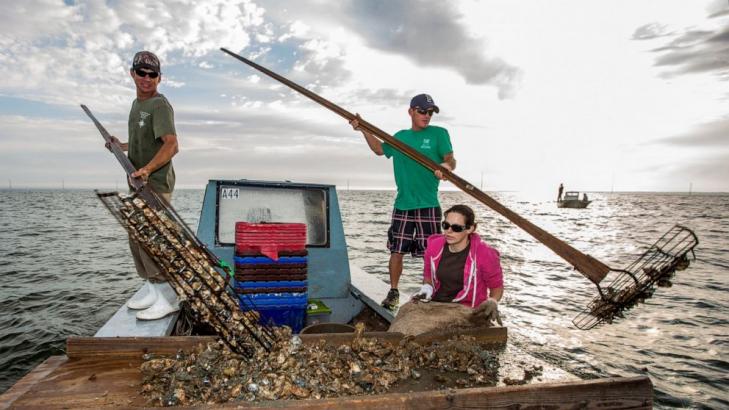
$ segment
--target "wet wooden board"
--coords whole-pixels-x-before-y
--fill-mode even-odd
[[[137,408],[150,405],[139,394],[141,382],[140,364],[144,353],[173,354],[179,349],[187,349],[214,339],[210,337],[166,337],[162,338],[72,338],[68,339],[67,356],[51,357],[0,397],[0,408],[38,409],[57,408],[105,408],[128,407]],[[394,393],[372,396],[360,396],[318,400],[226,404],[211,406],[207,408],[303,408],[307,409],[370,408],[512,408],[542,405],[552,408],[590,408],[611,409],[650,408],[652,404],[652,384],[647,377],[617,378],[504,387],[492,387],[407,393]],[[352,334],[331,335],[301,335],[304,343],[316,342],[323,338],[329,342],[351,340]],[[402,334],[378,334],[380,338],[399,340]],[[491,335],[505,334],[505,330],[494,330]]]
[[[201,343],[205,343],[215,340],[215,337],[199,336],[195,337],[185,336],[169,336],[167,337],[126,337],[114,338],[80,337],[68,339],[66,353],[70,359],[109,355],[120,356],[133,356],[137,357],[149,352],[165,355],[174,354],[180,349],[189,350]],[[473,336],[479,341],[490,343],[505,343],[507,339],[507,328],[501,327],[497,328],[477,328],[461,330],[457,334]],[[320,340],[325,340],[327,344],[341,344],[351,342],[353,333],[330,333],[328,334],[301,334],[300,337],[305,344],[316,343]],[[442,332],[433,332],[414,337],[415,342],[426,343],[439,340],[445,340],[453,336],[452,330]],[[399,342],[403,337],[402,333],[392,332],[367,332],[364,337],[373,337],[394,343]]]

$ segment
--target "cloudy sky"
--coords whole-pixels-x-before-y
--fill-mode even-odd
[[[729,0],[432,1],[424,0],[385,1],[109,0],[27,0],[0,4],[0,187],[69,187],[102,188],[124,185],[121,169],[102,147],[101,137],[78,106],[86,103],[112,134],[125,141],[127,116],[135,93],[128,71],[133,53],[143,48],[157,52],[163,63],[162,91],[174,105],[181,152],[174,159],[180,188],[202,188],[209,178],[239,178],[329,183],[352,188],[393,188],[390,160],[372,155],[362,138],[344,120],[219,51],[226,47],[291,79],[392,133],[410,125],[406,107],[413,94],[429,92],[442,110],[432,122],[450,130],[460,176],[485,189],[552,193],[561,181],[570,189],[599,190],[684,191],[729,191],[729,115],[727,111],[729,76]]]

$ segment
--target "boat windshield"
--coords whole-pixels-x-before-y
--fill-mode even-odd
[[[219,185],[218,190],[218,218],[216,230],[217,241],[222,245],[233,245],[235,241],[235,223],[241,221],[254,223],[267,222],[306,223],[307,228],[307,246],[328,246],[328,236],[327,199],[326,190],[321,188],[295,187],[289,187],[285,188],[236,185]]]

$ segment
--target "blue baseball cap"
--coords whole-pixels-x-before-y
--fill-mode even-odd
[[[433,108],[434,112],[439,113],[439,109],[437,105],[435,105],[433,98],[427,94],[419,94],[411,99],[410,106],[412,108],[419,108],[423,110],[427,110]]]

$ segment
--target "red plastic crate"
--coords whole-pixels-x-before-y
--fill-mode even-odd
[[[278,259],[278,253],[282,251],[296,251],[305,250],[306,242],[306,225],[302,223],[259,223],[237,222],[235,226],[235,242],[236,252],[240,253],[250,251],[257,251],[270,258],[276,260]]]

